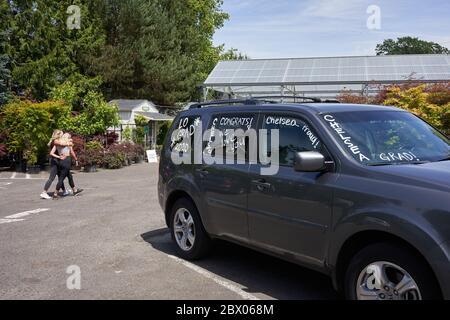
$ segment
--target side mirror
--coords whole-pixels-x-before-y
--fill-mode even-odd
[[[314,151],[310,151],[306,152],[296,152],[295,157],[294,170],[300,172],[322,172],[325,168],[325,157],[321,153]]]

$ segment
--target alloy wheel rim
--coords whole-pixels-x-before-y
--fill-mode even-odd
[[[185,208],[181,208],[176,211],[174,218],[174,234],[176,241],[178,245],[183,251],[187,251],[191,250],[194,245],[195,241],[195,226],[193,218],[190,212]]]
[[[384,261],[379,261],[372,263],[363,269],[358,278],[356,286],[356,295],[358,300],[422,300],[422,295],[416,282],[408,272],[399,266],[393,263]]]

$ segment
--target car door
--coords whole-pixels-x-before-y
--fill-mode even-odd
[[[239,129],[243,131],[256,128],[258,113],[237,112],[223,114],[213,114],[208,125],[209,134],[207,134],[209,140],[205,142],[204,157],[211,156],[216,156],[216,152],[218,148],[214,150],[214,146],[223,141],[222,152],[224,156],[222,158],[224,163],[204,164],[195,170],[195,178],[201,189],[206,204],[208,217],[209,232],[219,236],[226,237],[246,242],[248,241],[247,197],[250,186],[250,180],[248,175],[249,163],[237,164],[237,148],[245,148],[244,137],[233,139],[227,138],[227,134]]]
[[[252,164],[249,169],[250,189],[248,198],[249,226],[249,232],[252,244],[283,255],[287,255],[297,260],[316,265],[322,265],[325,256],[327,232],[331,222],[333,192],[330,184],[335,178],[335,173],[331,172],[322,173],[318,172],[297,172],[293,170],[295,152],[306,151],[319,151],[325,155],[328,162],[333,161],[320,138],[306,119],[295,115],[283,113],[261,113],[261,127],[268,130],[268,139],[271,139],[271,130],[279,130],[279,170],[277,174],[269,176],[261,174],[262,164]]]

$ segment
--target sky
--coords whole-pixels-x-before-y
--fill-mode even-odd
[[[375,55],[375,47],[385,39],[412,36],[429,41],[433,41],[450,48],[450,0],[279,0],[224,0],[222,10],[230,14],[230,18],[221,29],[217,31],[214,37],[215,46],[224,44],[226,48],[236,48],[253,59],[264,58],[314,57],[369,55]],[[368,9],[373,10],[373,6],[378,6],[381,18],[378,20],[374,11],[367,13]]]

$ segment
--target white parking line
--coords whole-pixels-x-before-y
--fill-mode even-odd
[[[47,211],[51,209],[48,208],[39,208],[41,209],[32,210],[19,213],[11,215],[5,217],[5,219],[17,219],[22,218],[28,216],[32,214],[34,214]]]
[[[10,179],[15,179],[15,178],[17,174],[16,172],[13,172]]]
[[[177,257],[170,255],[166,255],[170,258],[190,269],[209,279],[233,292],[237,294],[242,298],[246,300],[261,300],[253,295],[243,290],[237,286],[227,281],[221,279],[216,275],[198,266]]]
[[[12,184],[12,182],[1,182],[0,185],[0,189],[7,189],[6,187]]]
[[[0,224],[3,224],[17,222],[23,221],[26,219],[0,219]]]
[[[51,209],[48,208],[41,208],[39,209],[26,211],[11,215],[5,217],[0,219],[0,224],[12,223],[16,222],[20,222],[26,220],[22,218],[29,216],[29,215],[47,211]]]
[[[0,180],[46,180],[46,178],[30,178],[32,177],[28,178],[24,177],[25,178],[14,178],[10,177],[12,178],[0,178]]]

